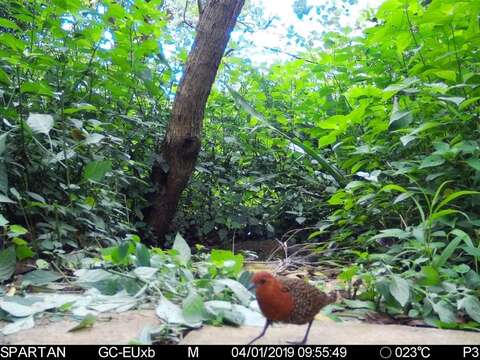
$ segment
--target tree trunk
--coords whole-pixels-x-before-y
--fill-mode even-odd
[[[162,246],[170,224],[174,217],[181,194],[187,184],[195,165],[201,146],[201,138],[204,112],[207,100],[217,73],[218,68],[238,16],[244,4],[244,0],[209,0],[203,9],[197,28],[196,37],[185,66],[184,72],[175,96],[171,117],[164,139],[158,150],[158,156],[152,168],[152,179],[155,189],[152,206],[146,215],[147,221],[151,226],[157,245]]]

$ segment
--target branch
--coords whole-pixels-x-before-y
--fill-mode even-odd
[[[189,4],[189,0],[186,0],[184,9],[183,14],[183,20],[182,22],[186,24],[189,27],[193,29],[195,27],[187,21],[186,16],[186,12]]]

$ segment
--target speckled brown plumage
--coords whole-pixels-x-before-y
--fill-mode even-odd
[[[283,277],[277,277],[277,278],[292,297],[294,302],[294,307],[288,318],[282,321],[287,323],[300,324],[304,324],[314,319],[314,318],[323,307],[334,301],[335,300],[315,287],[300,279]]]
[[[256,296],[260,309],[267,320],[264,328],[261,334],[251,341],[250,344],[263,336],[272,322],[282,322],[296,324],[304,324],[308,323],[308,327],[304,337],[300,343],[304,344],[307,339],[311,325],[315,316],[324,306],[335,301],[336,296],[330,296],[322,292],[315,287],[300,279],[283,277],[276,277],[267,272],[258,272],[252,278],[252,284],[256,289]]]

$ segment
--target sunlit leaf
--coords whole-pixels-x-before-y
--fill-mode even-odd
[[[48,114],[47,114],[30,113],[28,119],[27,118],[27,123],[32,130],[33,131],[37,133],[42,133],[48,136],[50,132],[53,127],[54,123],[53,116]]]
[[[409,282],[399,276],[395,275],[392,276],[389,288],[391,294],[398,302],[402,307],[406,305],[410,297],[410,287]]]
[[[73,327],[68,330],[68,332],[73,332],[78,331],[84,329],[93,327],[96,321],[96,316],[92,314],[87,314],[82,320],[80,323]]]
[[[97,161],[93,161],[87,164],[84,170],[83,175],[83,180],[91,180],[97,182],[101,182],[107,173],[112,170],[112,162],[109,160],[99,160]]]
[[[14,274],[16,265],[16,257],[15,250],[13,246],[12,246],[0,251],[0,282],[7,280]]]
[[[477,297],[470,295],[469,295],[464,298],[458,301],[458,305],[457,305],[459,309],[464,309],[470,318],[477,322],[480,322],[480,301]]]
[[[177,232],[172,249],[178,250],[178,257],[183,264],[185,264],[190,260],[191,256],[191,250],[189,246],[179,232],[178,234]]]

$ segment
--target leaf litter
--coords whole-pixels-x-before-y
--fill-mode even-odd
[[[167,342],[177,342],[185,331],[200,327],[205,324],[241,326],[240,325],[262,326],[264,322],[253,295],[245,286],[249,280],[249,273],[243,270],[243,257],[224,250],[203,251],[193,254],[183,238],[177,234],[172,250],[150,249],[146,252],[138,246],[134,237],[130,241],[134,244],[120,254],[124,257],[117,257],[115,247],[102,250],[97,257],[86,251],[76,263],[79,268],[65,270],[68,275],[63,272],[47,270],[45,266],[18,277],[14,283],[9,284],[11,290],[0,292],[0,319],[7,322],[0,330],[4,336],[34,327],[37,319],[44,316],[54,319],[71,318],[77,321],[77,325],[68,331],[79,331],[94,326],[98,315],[104,313],[118,313],[136,309],[154,308],[157,316],[162,322],[159,327],[146,326],[137,339],[138,343]]]

